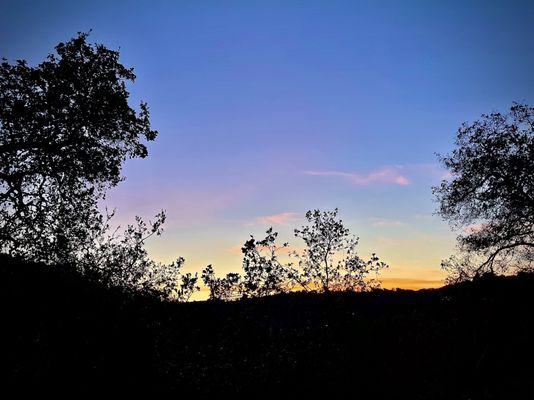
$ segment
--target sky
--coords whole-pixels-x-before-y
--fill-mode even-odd
[[[48,1],[0,0],[0,56],[9,60],[24,59],[36,65],[60,42],[92,29],[89,40],[121,51],[121,63],[134,68],[138,79],[129,87],[132,106],[143,100],[150,105],[152,126],[160,132],[156,141],[149,144],[149,158],[128,161],[123,170],[126,180],[109,194],[106,205],[117,208],[117,220],[124,224],[138,215],[149,218],[164,208],[168,216],[164,235],[147,243],[152,256],[163,263],[184,255],[187,271],[199,271],[210,263],[219,274],[241,270],[240,246],[252,234],[259,237],[270,225],[295,248],[302,246],[291,231],[303,224],[306,210],[339,208],[342,219],[360,239],[359,252],[363,257],[374,251],[391,266],[383,275],[384,287],[422,288],[439,286],[444,276],[439,263],[454,251],[455,233],[436,214],[431,188],[446,176],[435,155],[450,152],[458,125],[495,110],[505,111],[514,100],[534,104],[534,1],[313,1],[95,1]]]

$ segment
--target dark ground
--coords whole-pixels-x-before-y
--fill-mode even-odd
[[[534,275],[491,278],[440,289],[419,291],[378,291],[360,294],[308,295],[298,293],[232,303],[198,303],[180,304],[162,303],[146,297],[128,295],[90,283],[65,268],[52,268],[19,262],[0,255],[0,308],[3,337],[0,342],[2,390],[68,392],[73,396],[90,393],[162,393],[186,396],[192,392],[211,397],[223,395],[261,397],[281,394],[334,396],[344,394],[351,398],[467,399],[534,399]]]

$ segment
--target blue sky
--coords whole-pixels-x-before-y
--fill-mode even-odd
[[[426,1],[370,2],[348,1],[197,1],[151,2],[51,1],[35,2],[3,0],[0,4],[0,56],[39,63],[57,42],[67,40],[78,31],[93,30],[89,40],[120,49],[122,63],[134,67],[139,79],[130,88],[134,104],[145,99],[151,107],[153,125],[161,134],[150,146],[150,158],[128,162],[124,171],[127,180],[109,196],[110,206],[116,206],[123,222],[138,214],[149,217],[162,208],[167,210],[169,222],[164,236],[150,243],[151,254],[166,261],[184,254],[192,271],[212,262],[221,272],[240,269],[239,245],[251,234],[260,234],[270,223],[291,241],[291,227],[301,224],[306,209],[340,207],[342,217],[361,238],[361,253],[377,252],[390,262],[389,279],[439,280],[439,261],[453,250],[454,238],[446,223],[431,215],[435,208],[430,188],[443,177],[434,153],[450,151],[456,130],[462,121],[477,119],[482,113],[505,109],[514,101],[534,102],[534,3],[526,1]]]

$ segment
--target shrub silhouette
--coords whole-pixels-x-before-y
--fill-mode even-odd
[[[209,300],[221,300],[225,301],[234,300],[241,298],[243,291],[241,277],[238,273],[229,273],[223,278],[216,277],[212,266],[208,265],[202,272],[201,277],[205,285],[209,290]]]
[[[245,296],[250,297],[258,297],[282,293],[287,289],[287,267],[280,262],[278,253],[281,248],[288,248],[288,243],[277,246],[276,241],[278,233],[273,231],[272,227],[266,231],[266,238],[257,241],[252,235],[251,239],[245,242],[241,250],[243,254],[243,269],[244,273],[243,282],[243,291]]]
[[[297,268],[292,268],[290,275],[298,284],[307,290],[311,288],[317,288],[323,292],[348,290],[355,291],[365,290],[379,285],[378,280],[365,281],[367,275],[373,272],[377,273],[388,266],[373,253],[370,259],[366,261],[356,254],[356,248],[359,239],[350,233],[349,229],[345,227],[342,220],[337,218],[338,208],[332,211],[323,211],[317,210],[309,211],[305,214],[309,224],[295,230],[295,236],[302,239],[306,246],[302,253],[294,252],[293,254],[298,260]]]
[[[123,232],[119,232],[120,227],[111,230],[108,222],[95,227],[91,231],[91,240],[84,243],[83,247],[79,250],[75,266],[79,268],[86,276],[101,282],[109,286],[121,287],[128,290],[137,291],[169,300],[188,301],[194,293],[200,289],[197,284],[198,280],[197,274],[187,273],[182,275],[181,271],[186,260],[182,257],[169,264],[156,262],[150,258],[145,247],[146,240],[153,236],[161,236],[166,217],[163,211],[157,214],[155,220],[146,222],[140,217],[135,218],[136,224],[127,226]],[[112,218],[114,214],[108,214],[107,221]]]
[[[289,251],[289,243],[276,244],[278,233],[269,228],[264,239],[258,240],[253,237],[245,242],[242,248],[243,258],[243,276],[236,273],[229,274],[224,278],[216,278],[212,265],[203,270],[202,279],[210,291],[210,299],[228,300],[237,298],[239,294],[244,297],[262,297],[294,290],[327,292],[334,291],[362,291],[381,287],[376,275],[374,279],[367,277],[372,273],[378,274],[380,270],[389,267],[373,253],[369,260],[363,260],[356,252],[358,238],[350,234],[350,230],[343,225],[343,221],[337,218],[338,210],[329,211],[312,210],[305,213],[309,224],[293,231],[296,237],[303,239],[305,246],[303,252]],[[281,261],[279,253],[284,249],[289,252],[289,256],[298,261],[296,263]]]

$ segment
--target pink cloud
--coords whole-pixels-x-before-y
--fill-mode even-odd
[[[236,245],[229,248],[227,250],[229,253],[237,255],[238,254],[242,254],[241,248],[243,247],[241,246]]]
[[[291,221],[297,219],[297,213],[289,212],[285,212],[278,214],[273,215],[258,217],[258,221],[264,224],[271,225],[286,225]]]
[[[401,167],[396,167],[387,166],[367,173],[353,173],[337,171],[306,171],[305,174],[311,176],[340,177],[346,179],[356,186],[368,186],[374,184],[388,184],[405,186],[411,183],[407,177],[401,173]]]
[[[434,180],[438,179],[441,180],[449,180],[454,176],[442,166],[436,163],[421,163],[419,164],[409,164],[402,166],[402,167],[413,175],[430,178]]]
[[[489,225],[485,223],[475,223],[465,227],[464,231],[469,234],[475,234],[485,230],[489,227]]]

